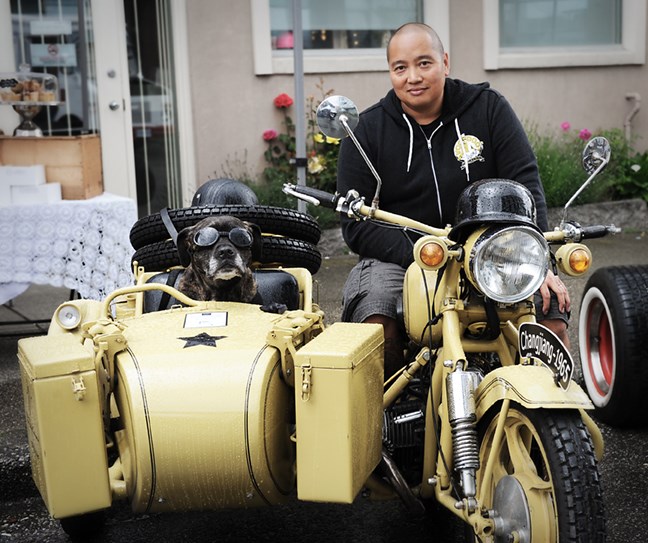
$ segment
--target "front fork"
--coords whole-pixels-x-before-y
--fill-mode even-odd
[[[456,369],[446,376],[446,388],[449,424],[451,428],[454,463],[454,467],[460,477],[460,483],[464,496],[470,503],[471,508],[475,507],[474,500],[476,493],[476,473],[479,468],[479,448],[476,425],[476,413],[474,392],[479,383],[478,376],[475,372],[464,371],[462,364],[458,364]]]
[[[476,533],[484,535],[492,534],[494,529],[493,520],[482,516],[479,505],[479,498],[476,482],[477,472],[480,467],[475,392],[480,380],[479,373],[467,370],[467,363],[461,340],[461,333],[457,309],[452,302],[443,315],[443,330],[444,344],[441,365],[433,371],[432,398],[442,398],[441,402],[436,401],[434,405],[429,405],[428,413],[441,422],[439,440],[440,450],[452,450],[452,458],[441,454],[436,445],[426,440],[424,473],[429,474],[427,482],[433,482],[436,499],[442,504],[472,526]],[[453,470],[458,474],[461,496],[457,496],[452,490],[451,474],[448,470]],[[438,456],[441,462],[431,461]],[[430,425],[428,433],[433,432]],[[428,487],[422,492],[427,493]]]

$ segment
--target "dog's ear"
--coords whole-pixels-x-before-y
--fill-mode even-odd
[[[191,244],[190,235],[194,229],[191,227],[186,227],[178,233],[176,244],[179,258],[181,265],[186,268],[191,262]]]
[[[251,248],[251,257],[253,261],[260,262],[263,254],[263,246],[261,228],[260,230],[259,226],[253,223],[246,222],[244,223],[253,236],[253,240]]]

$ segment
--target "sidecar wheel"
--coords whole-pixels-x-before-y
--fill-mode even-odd
[[[287,238],[270,236],[263,236],[263,250],[261,260],[261,264],[272,266],[279,265],[286,267],[302,267],[314,274],[319,270],[321,263],[321,254],[315,245],[304,241]],[[132,261],[136,261],[148,271],[161,271],[180,264],[176,247],[171,239],[161,242],[153,243],[137,250],[132,257]]]
[[[188,226],[192,226],[203,219],[212,216],[231,215],[243,220],[257,224],[263,233],[290,237],[316,244],[320,240],[321,230],[315,219],[309,215],[292,209],[271,206],[259,205],[227,204],[229,205],[215,205],[199,206],[169,210],[169,216],[175,227],[179,231]],[[158,212],[139,219],[133,226],[130,233],[130,240],[134,249],[140,249],[152,243],[168,239],[169,235]]]
[[[496,511],[500,517],[496,522],[495,541],[507,541],[511,531],[518,531],[518,540],[530,543],[574,543],[582,541],[596,543],[605,541],[605,517],[598,470],[591,439],[578,412],[535,409],[526,409],[511,403],[504,424],[503,438],[499,444],[494,443],[495,430],[500,416],[499,405],[492,409],[480,423],[480,467],[477,488],[481,490],[482,504],[486,509]],[[495,454],[491,480],[487,482],[483,480],[485,467],[490,454]]]
[[[595,407],[595,415],[602,421],[615,426],[645,425],[645,411],[648,406],[648,365],[644,362],[648,346],[648,266],[621,266],[598,269],[588,280],[582,300],[579,321],[580,355],[583,377],[587,391]]]
[[[88,513],[60,519],[60,523],[62,528],[72,541],[86,541],[90,538],[96,536],[102,532],[105,524],[105,511],[95,511],[97,512]]]

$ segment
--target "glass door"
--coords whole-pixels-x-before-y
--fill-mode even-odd
[[[43,0],[39,1],[11,0],[13,38],[16,69],[24,65],[30,66],[30,71],[48,73],[57,77],[59,85],[61,104],[43,108],[33,120],[41,129],[44,135],[73,135],[97,133],[98,129],[96,78],[94,60],[88,53],[92,48],[93,39],[89,5],[89,0]]]
[[[176,95],[175,90],[175,72],[172,51],[172,32],[169,0],[124,0],[130,95],[138,201],[140,216],[159,211],[162,207],[181,207],[181,189],[178,152]]]
[[[173,43],[169,0],[10,0],[16,70],[22,64],[30,64],[32,71],[50,73],[58,78],[62,101],[58,106],[44,107],[34,120],[45,136],[92,134],[101,134],[104,190],[137,199],[139,216],[144,216],[166,207],[182,207],[176,106],[174,82],[175,74],[172,50]]]

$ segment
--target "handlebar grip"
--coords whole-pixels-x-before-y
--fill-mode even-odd
[[[320,205],[328,208],[335,209],[339,198],[339,194],[332,194],[315,188],[299,185],[290,185],[290,191],[296,195],[303,195],[309,198],[309,201],[315,205]],[[315,203],[311,200],[317,201]]]
[[[610,234],[614,234],[619,233],[620,229],[612,225],[607,226],[605,225],[596,225],[594,226],[582,227],[581,231],[582,239],[591,239],[604,237]]]

